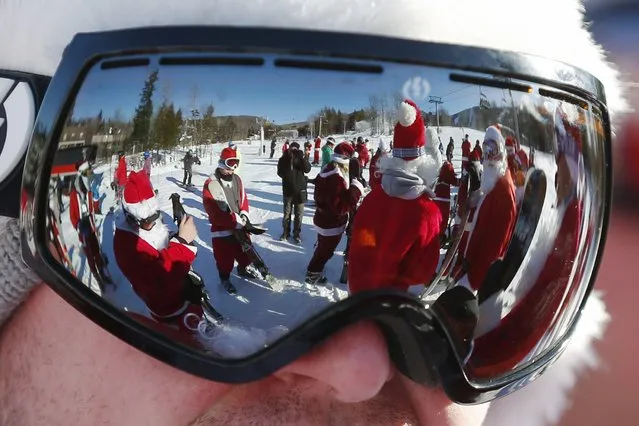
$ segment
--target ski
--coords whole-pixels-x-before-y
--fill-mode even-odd
[[[242,250],[248,257],[251,262],[260,273],[265,281],[270,275],[270,271],[261,257],[256,250],[254,246],[248,237],[249,230],[247,229],[234,230],[234,235],[237,240],[240,244]]]
[[[536,169],[528,176],[524,194],[514,226],[510,242],[503,257],[494,262],[489,269],[477,296],[480,304],[498,292],[506,290],[523,263],[525,257],[529,250],[541,217],[548,184],[544,170]]]
[[[448,271],[451,266],[456,255],[469,217],[471,208],[466,208],[459,227],[459,234],[456,236],[451,236],[454,240],[452,244],[447,251],[437,274],[433,280],[429,283],[420,295],[420,299],[424,299],[430,295],[435,289],[440,281],[447,279],[449,274]]]

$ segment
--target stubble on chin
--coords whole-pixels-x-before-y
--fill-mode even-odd
[[[256,383],[236,387],[189,426],[238,425],[267,426],[282,425],[311,426],[311,425],[370,426],[382,425],[387,426],[424,425],[417,420],[403,389],[399,381],[395,379],[385,385],[381,392],[375,398],[359,403],[343,403],[335,399],[334,393],[330,388],[311,379],[298,376],[290,376],[283,380],[274,376]]]

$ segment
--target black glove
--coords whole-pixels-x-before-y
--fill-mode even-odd
[[[204,283],[201,277],[196,273],[190,270],[185,279],[184,287],[183,291],[184,299],[189,302],[195,304],[201,304],[202,300],[204,297]]]

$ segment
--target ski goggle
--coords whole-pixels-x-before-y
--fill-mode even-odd
[[[497,160],[502,158],[503,156],[500,150],[498,142],[491,139],[483,141],[482,151],[483,159],[488,161],[492,161]]]
[[[234,170],[238,168],[240,163],[240,160],[237,158],[230,158],[224,160],[223,163],[226,167],[227,169]]]
[[[569,340],[591,290],[601,256],[610,207],[610,127],[603,86],[590,74],[562,63],[516,53],[365,35],[272,29],[193,27],[162,27],[77,35],[67,48],[37,116],[21,179],[8,179],[20,216],[24,261],[63,298],[104,329],[142,351],[178,369],[218,382],[241,383],[259,380],[301,357],[342,329],[358,321],[375,321],[387,339],[389,354],[400,372],[424,386],[439,386],[457,403],[479,403],[509,394],[537,378],[559,357]],[[321,266],[327,283],[304,282],[317,235],[312,219],[318,207],[305,206],[301,246],[276,240],[280,226],[265,231],[239,218],[241,213],[255,219],[280,214],[281,183],[265,148],[272,133],[247,141],[247,135],[261,134],[258,117],[278,117],[268,130],[296,131],[300,137],[331,134],[345,139],[344,129],[389,142],[399,93],[427,111],[429,96],[436,96],[447,105],[440,112],[440,132],[442,139],[484,139],[485,128],[497,122],[514,131],[525,152],[535,152],[535,166],[529,169],[524,192],[517,204],[495,203],[512,211],[512,223],[488,221],[489,229],[476,228],[466,215],[460,233],[451,232],[452,220],[436,220],[442,226],[422,251],[411,249],[410,257],[389,249],[394,237],[412,243],[419,230],[405,224],[402,235],[389,235],[385,220],[401,220],[379,210],[379,224],[343,256],[348,239],[344,235],[332,258]],[[236,140],[249,165],[242,173],[243,186],[234,192],[207,176],[195,175],[196,186],[208,182],[205,192],[180,190],[184,210],[209,230],[208,219],[215,223],[210,236],[201,235],[200,248],[190,268],[203,279],[195,280],[147,266],[132,248],[125,253],[114,250],[114,240],[127,231],[116,224],[122,211],[115,192],[103,187],[102,214],[94,214],[95,226],[104,230],[100,250],[84,251],[69,220],[69,199],[48,183],[57,177],[50,164],[75,164],[80,158],[71,135],[100,120],[120,121],[123,135],[115,141],[96,132],[81,143],[96,147],[95,171],[110,176],[118,165],[110,161],[106,141],[132,156],[136,140],[148,137],[164,149],[179,151],[183,133],[207,155],[213,155],[214,140]],[[583,165],[578,176],[557,172],[552,112],[540,118],[541,105],[574,111]],[[234,239],[264,275],[254,279],[217,269],[211,238]],[[89,268],[80,268],[89,256],[106,256],[110,276],[118,286],[101,293]],[[156,171],[151,181],[179,181],[181,169],[177,167]],[[196,87],[211,102],[193,115],[189,100]],[[184,290],[161,294],[144,290],[166,282],[184,284]],[[172,205],[156,184],[161,213],[171,217]],[[186,313],[198,312],[199,327],[184,327]],[[59,219],[46,214],[49,203],[63,203]],[[220,272],[230,273],[236,294],[220,283]],[[453,167],[461,174],[461,146],[454,146]],[[33,108],[18,112],[10,103],[8,112],[33,120]],[[452,189],[452,205],[464,212],[463,199]],[[176,255],[184,249],[173,239],[164,249]],[[159,84],[172,87],[169,100],[158,95]],[[238,199],[248,196],[249,212],[238,211]],[[485,109],[478,92],[500,107]],[[4,147],[22,143],[20,135],[5,142]],[[345,213],[323,208],[322,214],[336,217]],[[239,238],[239,222],[252,238]],[[327,231],[339,236],[344,229],[330,225]],[[46,232],[53,219],[59,234]],[[315,165],[316,184],[325,177]],[[64,240],[67,244],[50,244],[50,238]],[[176,223],[166,223],[171,233],[177,231]],[[210,193],[215,199],[218,209],[211,209]],[[36,92],[33,78],[24,82]],[[492,153],[490,144],[483,147],[485,155]],[[574,191],[555,190],[568,184]],[[464,272],[460,277],[450,275],[452,270]],[[512,99],[501,103],[505,91]],[[358,209],[368,208],[365,197]],[[384,102],[370,103],[373,95]],[[138,106],[153,104],[153,111]],[[68,253],[53,253],[64,246]],[[356,220],[350,236],[358,232]],[[190,303],[198,308],[183,310]]]

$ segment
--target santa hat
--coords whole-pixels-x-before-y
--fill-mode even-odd
[[[151,183],[147,174],[143,172],[131,172],[128,177],[128,181],[124,188],[122,201],[124,210],[134,218],[138,220],[144,220],[156,214],[159,209],[159,203],[156,197]]]
[[[228,170],[238,168],[236,167],[232,167],[227,164],[227,160],[236,160],[239,162],[240,160],[235,149],[228,147],[223,149],[220,155],[220,159],[218,163],[218,167],[224,169]]]
[[[413,101],[406,99],[398,106],[397,117],[397,122],[394,129],[393,144],[393,157],[400,158],[407,160],[412,160],[425,154],[425,145],[426,141],[424,124],[420,110]]]
[[[347,141],[345,141],[340,143],[334,148],[331,160],[340,164],[348,165],[355,151],[351,144]]]

